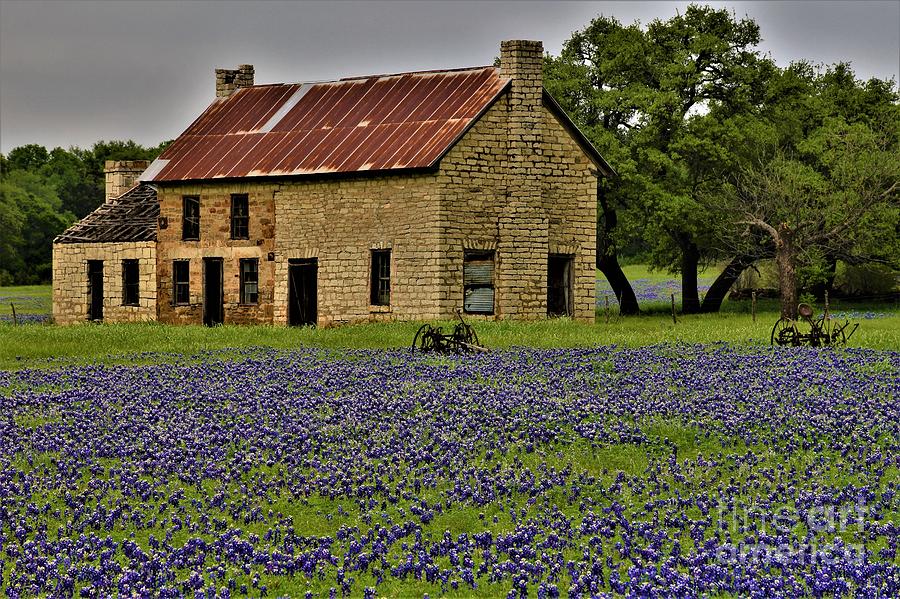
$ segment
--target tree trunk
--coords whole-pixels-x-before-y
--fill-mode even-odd
[[[778,235],[775,241],[775,258],[779,276],[781,308],[782,317],[796,319],[798,312],[798,292],[796,270],[796,257],[797,251],[794,245],[793,231],[783,222],[778,227]]]
[[[614,253],[610,255],[598,255],[597,262],[597,266],[608,280],[618,300],[619,306],[620,314],[625,315],[635,315],[639,314],[639,306],[635,294],[631,285],[618,262],[617,257]]]
[[[597,222],[597,239],[596,266],[602,272],[609,282],[617,298],[621,315],[639,315],[639,308],[635,294],[631,285],[618,262],[616,248],[611,234],[617,225],[617,216],[615,208],[607,201],[602,183],[598,181],[597,196],[600,209]]]
[[[734,257],[717,278],[710,287],[703,300],[700,311],[706,313],[718,312],[724,299],[731,287],[740,276],[744,270],[748,268],[756,259],[755,255],[742,254]]]
[[[695,243],[688,241],[682,247],[681,275],[682,283],[682,312],[685,314],[692,314],[700,312],[700,304],[697,283],[698,278],[699,250]]]
[[[829,258],[829,264],[830,270],[825,285],[825,291],[833,296],[834,290],[834,284],[836,279],[837,259],[833,256]]]
[[[832,295],[836,274],[837,258],[828,254],[826,257],[827,263],[827,272],[825,280],[815,284],[811,291],[818,301],[823,301],[826,292]]]

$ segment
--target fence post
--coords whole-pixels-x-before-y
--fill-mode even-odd
[[[675,300],[674,293],[672,293],[671,296],[671,310],[673,322],[673,324],[677,324],[676,314],[675,307]]]
[[[829,319],[829,295],[828,290],[825,290],[824,295],[824,315],[826,319]]]
[[[605,320],[605,324],[609,324],[609,301],[608,296],[609,295],[605,296],[605,306],[604,310]]]
[[[17,326],[17,317],[15,308],[14,303],[11,302],[10,305],[12,309],[13,322],[14,326]]]
[[[751,300],[752,323],[756,323],[757,299],[757,295],[754,289],[751,293],[752,302]]]

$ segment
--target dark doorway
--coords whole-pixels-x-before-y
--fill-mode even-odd
[[[103,261],[99,260],[90,260],[87,262],[88,268],[88,320],[101,321],[103,318],[103,297],[104,293],[103,284]]]
[[[317,321],[317,259],[295,259],[289,260],[288,271],[288,284],[289,288],[288,301],[288,324],[292,326],[316,325]]]
[[[205,258],[203,262],[204,267],[203,272],[203,321],[206,326],[212,326],[223,323],[224,319],[223,300],[223,258]]]
[[[548,288],[547,303],[549,316],[572,316],[574,311],[573,300],[572,269],[573,257],[568,255],[557,255],[551,254],[548,259]]]

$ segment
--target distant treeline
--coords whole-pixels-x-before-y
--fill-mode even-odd
[[[58,147],[49,151],[41,145],[29,144],[15,148],[6,155],[0,154],[0,285],[33,284],[50,281],[52,274],[52,239],[75,221],[83,217],[103,203],[105,196],[104,164],[106,160],[153,160],[171,142],[164,142],[156,147],[145,147],[129,140],[125,141],[99,141],[88,149],[73,147],[66,149]]]

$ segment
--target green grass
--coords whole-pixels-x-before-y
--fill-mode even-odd
[[[377,323],[328,328],[290,328],[278,326],[225,326],[210,328],[199,326],[174,326],[155,323],[116,324],[82,324],[64,327],[39,324],[14,326],[0,321],[0,368],[43,367],[61,363],[100,361],[111,362],[131,362],[152,359],[138,355],[144,352],[194,354],[207,350],[260,346],[284,349],[305,346],[339,349],[408,347],[421,323]],[[750,313],[750,303],[746,301],[726,302],[720,314],[678,315],[676,324],[668,312],[648,301],[641,305],[650,312],[634,317],[620,317],[615,310],[598,310],[596,324],[577,323],[565,318],[527,323],[504,321],[474,322],[480,341],[490,349],[520,346],[543,347],[586,347],[602,345],[639,346],[665,342],[700,343],[726,342],[742,344],[768,344],[772,325],[779,317],[777,300],[767,299],[759,301],[755,323]],[[880,349],[900,349],[900,312],[896,304],[880,305],[832,302],[832,310],[871,310],[891,314],[887,317],[863,321],[847,345]],[[9,301],[16,302],[19,313],[50,311],[50,286],[45,286],[0,287],[0,314],[10,313]],[[626,273],[632,280],[647,279],[654,283],[670,280],[670,274],[651,272],[643,265],[625,266]],[[447,331],[454,323],[441,323]]]
[[[48,285],[33,285],[29,286],[14,286],[0,287],[0,315],[12,315],[12,305],[15,305],[16,313],[43,314],[50,314],[52,305],[52,287]]]
[[[378,323],[319,329],[266,326],[225,326],[210,328],[199,326],[174,326],[155,323],[115,324],[85,324],[63,327],[36,324],[17,326],[2,322],[0,326],[0,369],[54,365],[57,360],[83,362],[96,361],[141,361],[141,352],[168,352],[192,354],[208,350],[261,346],[285,349],[306,346],[329,348],[407,348],[421,323]],[[582,347],[614,345],[635,347],[658,343],[710,343],[722,341],[741,344],[768,344],[771,328],[779,315],[773,310],[758,313],[755,323],[749,314],[726,312],[715,314],[680,316],[674,325],[670,316],[660,314],[632,317],[611,317],[607,325],[601,312],[596,324],[577,323],[565,318],[528,323],[504,321],[474,323],[481,343],[489,348],[506,348],[515,346],[550,347]],[[848,346],[897,350],[900,346],[900,311],[889,317],[863,321]]]

